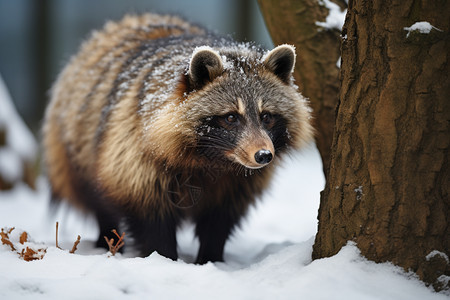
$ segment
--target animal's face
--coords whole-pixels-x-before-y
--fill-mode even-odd
[[[264,95],[268,88],[262,82],[248,83],[246,87],[241,86],[243,81],[234,81],[237,79],[227,78],[210,87],[209,91],[202,97],[202,102],[206,101],[210,107],[210,114],[201,120],[197,129],[198,139],[197,147],[200,153],[211,159],[219,160],[224,158],[252,169],[264,167],[280,152],[288,146],[289,140],[286,117],[273,104],[272,96]],[[238,82],[226,92],[219,87],[231,82]],[[283,95],[278,95],[277,99],[282,99]]]
[[[197,89],[187,101],[191,103],[188,118],[195,120],[197,140],[196,147],[198,154],[209,159],[211,163],[227,161],[252,169],[262,168],[270,163],[275,157],[292,144],[290,133],[290,129],[296,130],[295,126],[300,126],[299,111],[303,109],[301,97],[290,84],[290,79],[295,59],[295,55],[292,48],[288,46],[281,46],[269,52],[265,57],[240,57],[229,54],[225,57],[208,48],[194,53],[190,67],[191,85]]]

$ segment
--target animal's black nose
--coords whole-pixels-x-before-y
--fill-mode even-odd
[[[259,164],[266,164],[270,162],[272,160],[273,156],[271,152],[271,151],[263,149],[264,150],[259,150],[259,151],[255,153],[255,161]]]

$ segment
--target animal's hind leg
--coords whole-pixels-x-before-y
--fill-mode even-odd
[[[136,247],[140,252],[140,255],[144,257],[149,255],[155,251],[161,255],[174,260],[178,259],[177,249],[176,232],[178,221],[177,216],[169,215],[162,217],[158,215],[147,218],[142,218],[134,216],[128,216],[127,223],[128,229],[134,240]]]
[[[105,237],[108,239],[114,238],[114,240],[117,240],[117,236],[111,230],[116,229],[120,235],[119,228],[119,218],[110,213],[107,213],[103,211],[96,211],[96,216],[100,231],[98,239],[96,243],[96,247],[100,247],[109,250],[109,246],[106,242]]]
[[[99,227],[99,235],[96,243],[96,247],[100,247],[109,250],[109,247],[105,240],[105,235],[108,239],[114,238],[116,241],[117,236],[111,232],[114,228],[119,232],[120,215],[117,209],[112,205],[111,201],[108,201],[99,194],[95,190],[89,183],[81,182],[77,187],[77,195],[80,200],[88,210],[94,213]]]

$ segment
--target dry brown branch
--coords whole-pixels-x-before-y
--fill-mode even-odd
[[[46,249],[42,248],[38,249],[37,251],[28,247],[27,247],[21,251],[20,255],[25,261],[29,261],[38,260],[43,258],[46,252]]]
[[[28,241],[28,236],[27,232],[24,231],[20,236],[20,239],[19,241],[22,245],[23,244]]]
[[[105,240],[109,247],[109,250],[113,256],[114,256],[121,247],[123,247],[124,243],[124,239],[125,233],[124,231],[120,237],[119,235],[115,229],[112,230],[112,232],[119,238],[114,246],[114,240],[113,238],[109,239],[105,236],[104,235]]]
[[[23,260],[28,261],[37,260],[43,258],[46,252],[46,248],[39,248],[36,250],[29,247],[28,246],[20,251],[20,252],[16,249],[11,241],[9,236],[14,229],[14,227],[6,231],[3,227],[0,232],[1,238],[1,242],[6,245],[8,245],[11,249],[11,251],[16,252]],[[21,234],[19,238],[19,243],[23,245],[24,243],[28,242],[28,233],[24,231]]]
[[[58,241],[58,236],[59,222],[56,222],[56,248],[60,249],[61,250],[63,249],[59,246]]]
[[[20,256],[26,261],[30,261],[35,259],[37,258],[34,258],[37,253],[37,252],[32,249],[28,247],[25,248],[27,249],[22,249]]]
[[[74,243],[72,249],[68,252],[73,254],[77,250],[77,246],[79,245],[81,238],[80,234],[79,236],[78,234],[77,239]],[[59,222],[56,222],[56,238],[55,236],[56,242],[56,248],[63,250],[59,245],[58,238]]]
[[[0,233],[1,239],[2,244],[7,245],[11,248],[11,251],[16,251],[15,247],[9,239],[9,235],[14,229],[14,227],[5,232],[3,228],[2,228]]]
[[[80,234],[79,236],[78,234],[77,239],[74,243],[74,244],[72,248],[69,252],[69,253],[73,253],[71,254],[75,253],[76,249],[77,250],[78,243],[79,245],[81,238]]]

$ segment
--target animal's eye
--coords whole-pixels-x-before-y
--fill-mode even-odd
[[[234,114],[229,114],[225,116],[225,119],[228,124],[234,124],[238,121],[238,117]]]
[[[266,112],[261,115],[261,120],[264,124],[268,125],[272,124],[273,120],[273,118],[272,114]]]
[[[217,125],[228,130],[233,130],[240,126],[240,118],[238,114],[233,112],[231,112],[226,114],[225,114],[216,118],[217,121]]]

